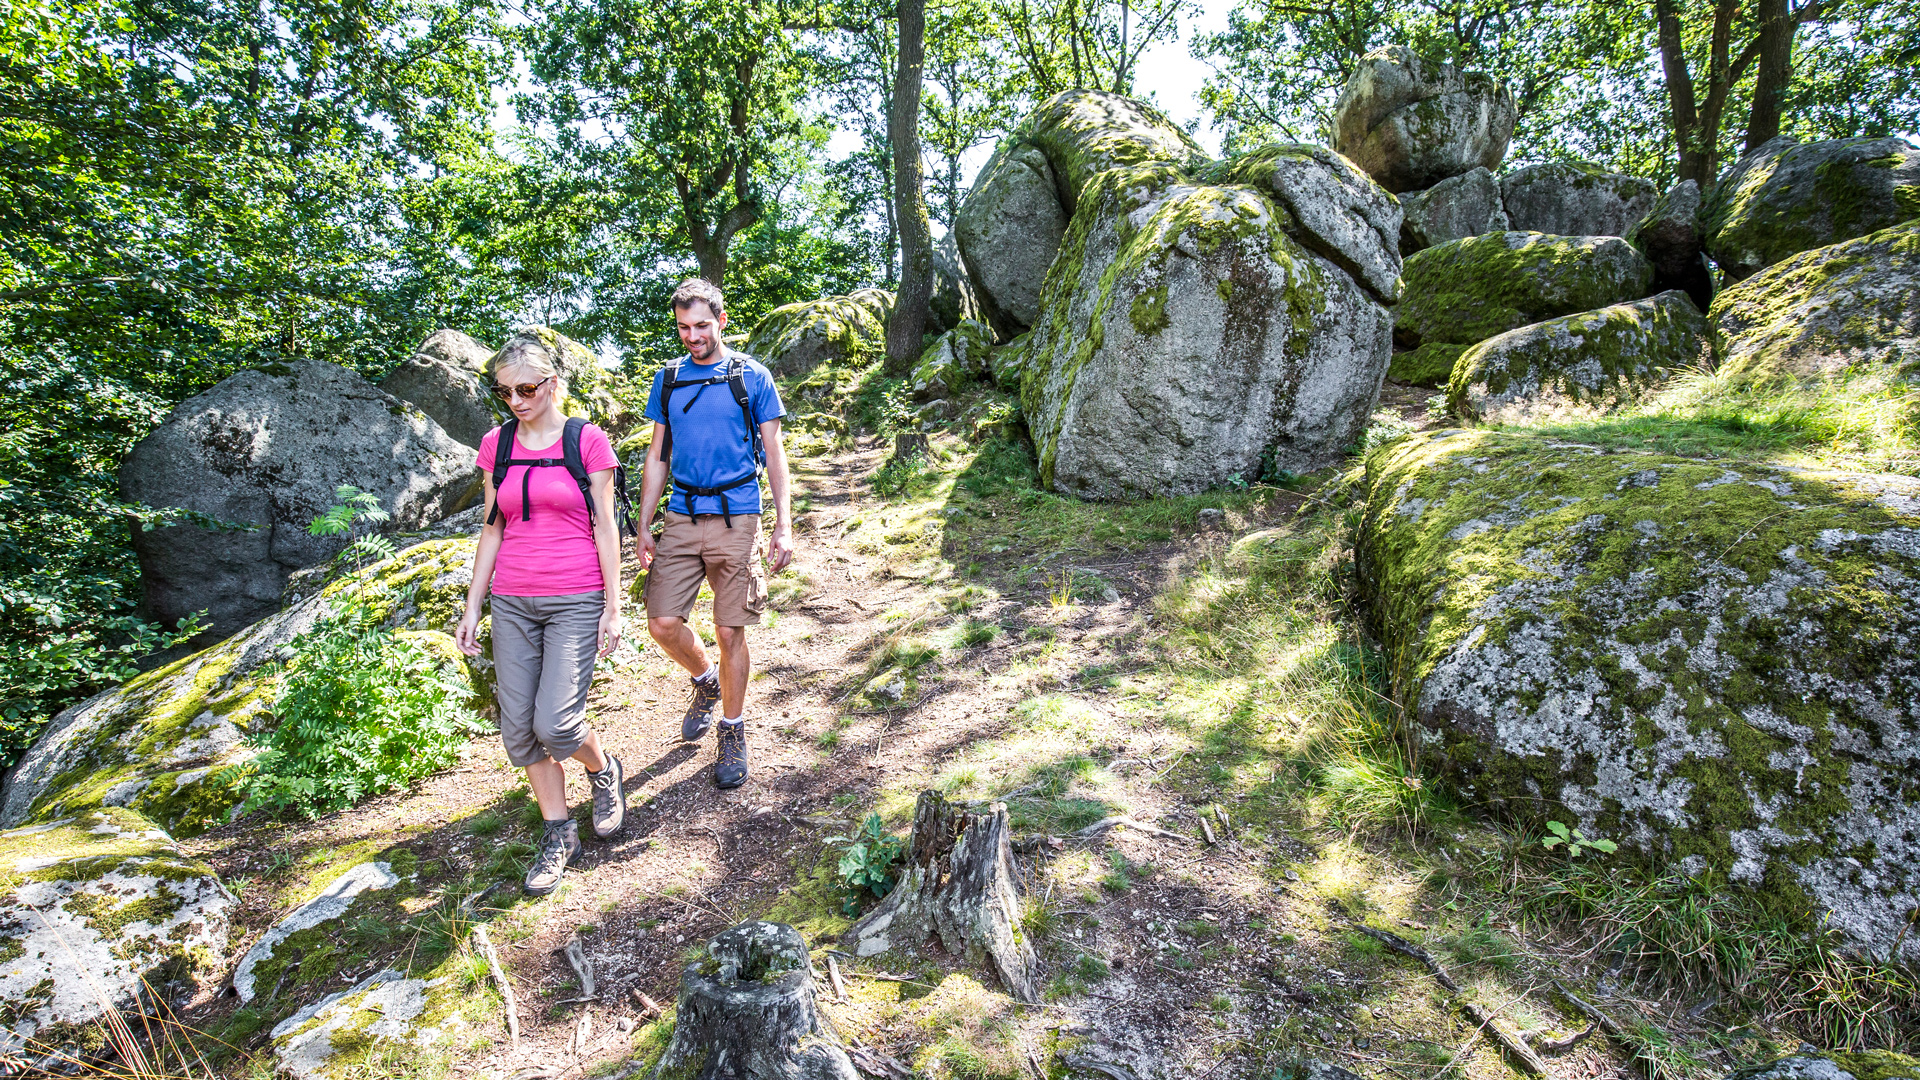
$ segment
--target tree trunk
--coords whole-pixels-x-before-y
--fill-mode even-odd
[[[901,274],[895,307],[887,328],[886,373],[894,375],[909,374],[919,358],[932,288],[932,240],[924,193],[918,124],[921,98],[924,45],[925,0],[900,0],[898,11],[900,38],[889,123],[893,157],[894,202],[901,243]]]
[[[991,966],[1011,995],[1024,1002],[1037,1001],[1036,959],[1030,943],[1016,933],[1020,911],[1005,804],[994,803],[985,814],[969,814],[930,789],[919,794],[905,872],[884,903],[864,917],[848,932],[858,955],[867,956],[886,951],[895,944],[935,941],[949,954]]]
[[[1677,178],[1682,181],[1692,179],[1704,189],[1713,178],[1698,176],[1701,161],[1696,145],[1700,137],[1695,93],[1685,54],[1682,28],[1673,0],[1656,0],[1656,18],[1664,80],[1667,91],[1671,127],[1677,161]]]
[[[1755,82],[1744,147],[1749,153],[1779,134],[1785,97],[1791,77],[1791,53],[1797,24],[1789,12],[1787,0],[1759,0],[1756,13],[1759,20],[1758,57]]]
[[[698,1080],[860,1080],[827,1020],[818,1012],[806,940],[791,926],[767,922],[747,922],[722,932],[710,942],[708,960],[690,965],[683,971],[673,1038],[652,1075],[656,1078],[697,1072]]]

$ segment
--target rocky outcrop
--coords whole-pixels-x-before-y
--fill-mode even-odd
[[[416,632],[441,656],[453,653],[447,629],[457,622],[470,578],[473,540],[468,537],[428,541],[334,582],[310,598],[196,654],[148,672],[60,713],[7,777],[0,799],[0,826],[13,826],[111,807],[131,807],[179,836],[191,836],[226,821],[243,799],[235,778],[222,768],[253,756],[243,740],[250,723],[273,704],[276,686],[267,666],[286,644],[311,627],[336,601],[350,594],[368,597],[389,626]],[[490,666],[482,657],[467,663],[478,694],[489,686]]]
[[[1500,179],[1502,204],[1513,230],[1572,236],[1622,236],[1651,209],[1659,190],[1651,180],[1610,172],[1584,163],[1550,162],[1517,170]]]
[[[1703,236],[1699,222],[1700,198],[1698,184],[1688,179],[1671,187],[1623,237],[1648,259],[1655,269],[1654,288],[1660,291],[1679,289],[1686,293],[1703,312],[1710,305],[1714,292],[1713,274],[1703,250]]]
[[[1517,231],[1466,238],[1429,248],[1407,259],[1403,267],[1401,302],[1395,310],[1395,342],[1410,350],[1432,341],[1469,344],[1537,321],[1645,297],[1652,284],[1652,266],[1624,240],[1614,236],[1557,236]]]
[[[1426,189],[1401,195],[1399,199],[1403,215],[1399,250],[1403,257],[1435,245],[1483,233],[1508,231],[1510,227],[1501,199],[1500,185],[1488,169],[1477,166],[1470,171],[1442,181]]]
[[[259,975],[272,973],[289,965],[290,956],[282,955],[278,964],[273,962],[284,945],[286,953],[296,955],[301,951],[298,942],[289,942],[292,938],[343,918],[361,894],[390,889],[402,881],[387,862],[364,862],[351,867],[336,878],[317,896],[302,904],[265,933],[248,951],[234,970],[231,980],[235,994],[243,1004],[254,1000]]]
[[[1738,1070],[1730,1075],[1729,1080],[1920,1080],[1920,1059],[1886,1050],[1865,1050],[1857,1052],[1827,1051],[1804,1047],[1795,1053],[1761,1065]]]
[[[439,329],[379,384],[382,390],[421,409],[460,444],[475,448],[497,421],[485,379],[491,351],[457,330]]]
[[[784,305],[768,313],[755,327],[745,351],[765,365],[778,377],[805,375],[823,363],[861,366],[883,355],[885,348],[885,328],[872,303],[863,303],[850,296],[830,296],[816,300]]]
[[[1099,175],[1083,195],[1065,246],[1049,273],[1042,308],[1047,316],[1025,345],[1022,403],[1046,484],[1083,497],[1112,498],[1188,493],[1273,470],[1307,471],[1336,459],[1363,427],[1376,399],[1390,350],[1390,316],[1376,287],[1391,291],[1399,224],[1392,199],[1336,157],[1308,147],[1261,150],[1224,185],[1199,183],[1169,165],[1118,169]]]
[[[548,327],[535,325],[525,327],[515,333],[501,350],[489,358],[482,373],[483,382],[492,384],[494,365],[502,354],[517,343],[533,341],[545,347],[567,386],[567,398],[562,403],[562,411],[568,415],[581,417],[595,423],[616,440],[623,436],[629,419],[612,392],[613,375],[590,348]]]
[[[966,321],[986,322],[972,283],[968,277],[953,232],[949,232],[934,248],[934,281],[929,303],[929,331],[943,334]]]
[[[1554,818],[1621,845],[1623,853],[1769,894],[1777,911],[1813,911],[1847,948],[1920,960],[1908,919],[1920,901],[1920,699],[1908,690],[1920,680],[1920,479],[1607,451],[1539,437],[1457,430],[1409,435],[1367,457],[1365,510],[1355,560],[1374,631],[1397,664],[1391,679],[1423,743],[1422,757],[1451,776],[1466,798],[1536,820]]]
[[[1205,150],[1157,110],[1121,95],[1092,90],[1070,90],[1049,98],[1004,139],[977,178],[956,214],[953,232],[984,315],[1004,341],[1032,327],[1039,318],[1040,291],[1086,183],[1108,168],[1154,163],[1193,164],[1205,159]]]
[[[1475,423],[1514,423],[1572,413],[1604,411],[1630,402],[1675,371],[1690,366],[1712,368],[1713,326],[1684,293],[1671,290],[1654,297],[1536,323],[1495,336],[1468,349],[1452,369],[1448,401],[1454,416]]]
[[[1508,90],[1491,77],[1423,59],[1405,47],[1395,46],[1369,52],[1359,63],[1335,100],[1335,148],[1392,193],[1420,190],[1478,167],[1496,170],[1503,159],[1518,115]]]
[[[166,421],[135,446],[119,471],[126,498],[155,507],[177,507],[253,528],[243,533],[182,524],[132,534],[141,565],[145,605],[154,617],[170,622],[204,609],[212,631],[227,635],[275,611],[289,572],[329,560],[345,546],[346,538],[315,536],[307,531],[312,520],[336,503],[336,487],[349,484],[378,496],[394,531],[417,529],[459,510],[479,494],[472,450],[456,441],[421,410],[377,389],[354,372],[322,360],[300,359],[234,375],[176,407]]]
[[[1860,237],[1920,215],[1920,152],[1901,138],[1852,138],[1800,143],[1790,136],[1778,136],[1742,157],[1704,196],[1701,212],[1706,250],[1730,279],[1741,280],[1798,253]]]
[[[1724,339],[1724,370],[1739,377],[1808,379],[1830,377],[1846,372],[1912,380],[1920,375],[1920,219],[1856,239],[1795,255],[1723,291],[1709,310]]]
[[[237,902],[208,867],[185,856],[167,834],[133,811],[107,808],[0,834],[0,981],[0,1057],[16,1061],[55,1057],[96,1031],[94,1024],[110,1011],[130,1011],[152,990],[166,994],[168,983],[189,978],[197,965],[225,953],[230,915]]]
[[[911,376],[910,388],[917,401],[928,401],[945,398],[965,389],[977,381],[992,377],[989,362],[993,338],[992,330],[985,323],[966,321],[942,335],[924,351]]]
[[[285,1018],[269,1032],[279,1071],[295,1080],[325,1080],[329,1078],[366,1075],[367,1057],[382,1043],[417,1051],[453,1043],[472,1028],[462,1009],[468,1002],[459,992],[459,974],[445,973],[428,978],[408,977],[399,970],[385,969],[345,990],[333,993]]]

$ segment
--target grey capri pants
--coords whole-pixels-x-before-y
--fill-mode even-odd
[[[501,734],[511,764],[521,768],[548,758],[562,762],[577,752],[590,733],[585,714],[598,647],[598,623],[604,608],[604,591],[550,596],[492,596],[491,636]]]

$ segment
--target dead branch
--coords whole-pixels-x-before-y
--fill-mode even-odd
[[[491,942],[485,924],[476,924],[472,932],[472,938],[488,965],[490,975],[504,998],[505,1018],[510,1037],[511,1046],[517,1050],[520,1040],[520,1034],[515,993],[500,963],[496,950]]]

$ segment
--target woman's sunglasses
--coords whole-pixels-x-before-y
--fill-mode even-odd
[[[496,383],[491,387],[491,391],[495,397],[504,402],[509,401],[516,397],[529,399],[533,398],[541,386],[553,377],[549,376],[531,384],[522,384],[510,387]]]

